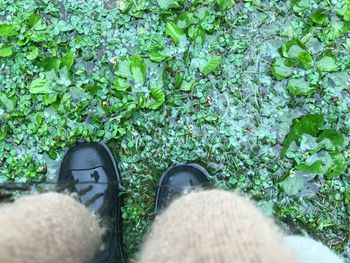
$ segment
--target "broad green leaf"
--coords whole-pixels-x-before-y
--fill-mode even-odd
[[[180,90],[185,91],[191,91],[195,84],[195,80],[188,81],[184,80],[186,81],[183,81],[181,85]]]
[[[301,164],[296,166],[295,169],[300,171],[305,172],[317,174],[321,174],[323,171],[323,165],[321,161],[317,161],[310,165],[305,164]]]
[[[173,41],[176,45],[180,45],[180,43],[182,43],[186,41],[186,36],[184,32],[173,22],[168,21],[166,27],[166,34],[171,37]]]
[[[217,4],[218,4],[219,8],[223,10],[231,8],[235,4],[235,0],[216,0]]]
[[[188,34],[189,38],[193,41],[198,41],[203,44],[205,40],[206,36],[206,32],[198,25],[191,25],[188,30]]]
[[[60,68],[60,64],[61,62],[58,58],[54,57],[47,57],[49,58],[45,58],[38,63],[38,66],[43,68],[45,72],[46,71],[49,71],[54,70],[57,74]]]
[[[146,65],[142,59],[138,56],[133,56],[131,60],[130,66],[130,70],[132,74],[134,81],[143,85],[146,79]]]
[[[299,144],[303,134],[308,134],[316,138],[324,122],[324,116],[320,114],[309,114],[293,120],[289,133],[284,140],[283,147],[281,154],[281,157],[284,157],[286,153],[293,141]]]
[[[18,34],[14,26],[7,24],[0,24],[0,37],[9,37],[18,35]]]
[[[299,55],[300,62],[300,66],[304,69],[309,69],[313,67],[314,65],[313,59],[311,55],[311,54],[306,51],[302,51]]]
[[[178,8],[182,6],[183,4],[183,0],[157,0],[158,3],[161,8],[162,9],[167,10],[173,8]]]
[[[126,79],[122,78],[116,78],[114,81],[114,88],[119,91],[123,91],[123,92],[127,90],[130,86],[130,84]]]
[[[176,22],[176,26],[177,24],[178,28],[183,29],[181,30],[188,28],[193,22],[193,18],[194,14],[191,12],[185,12],[183,13],[177,17]]]
[[[222,61],[222,57],[220,56],[210,55],[206,58],[206,62],[199,66],[199,68],[200,72],[204,75],[206,75],[212,72],[220,65]]]
[[[37,79],[32,81],[29,87],[29,92],[32,94],[49,94],[54,92],[53,88],[52,90],[52,82],[46,79]]]
[[[28,22],[28,26],[32,29],[38,31],[45,30],[47,27],[45,23],[39,15],[35,13],[34,13],[29,17]]]
[[[171,56],[170,50],[167,48],[160,50],[159,49],[155,49],[150,52],[150,59],[151,61],[159,63],[163,61],[169,57]]]
[[[332,52],[330,51],[326,51],[319,57],[316,63],[317,68],[323,72],[333,72],[338,70],[338,66],[337,63],[336,58]]]
[[[336,13],[346,21],[350,21],[350,2],[349,0],[345,0],[344,3],[341,8],[336,9]]]
[[[287,89],[290,94],[296,96],[300,95],[301,96],[306,96],[314,94],[316,90],[315,87],[311,86],[309,82],[304,80],[305,79],[299,78],[301,79],[290,79],[288,83]]]
[[[280,184],[285,192],[287,194],[291,196],[297,195],[304,187],[304,179],[300,176],[288,176],[284,181],[280,183]]]
[[[11,56],[13,52],[12,47],[13,46],[5,45],[4,46],[0,46],[0,58],[5,57]]]
[[[311,19],[315,24],[322,25],[327,22],[328,22],[329,18],[329,11],[325,9],[321,8],[319,9],[318,9],[311,14]]]
[[[345,145],[345,143],[344,136],[340,133],[336,131],[327,129],[322,132],[318,138],[318,141],[321,142],[328,139],[330,143],[331,144],[325,144],[327,150],[335,151],[339,151],[343,149]]]
[[[75,58],[75,53],[69,51],[69,52],[66,53],[64,57],[61,58],[60,67],[61,70],[64,67],[66,67],[68,71],[68,73],[71,68],[74,62]]]
[[[326,177],[330,179],[331,178],[337,177],[341,175],[345,172],[348,167],[348,165],[345,158],[343,154],[339,153],[333,153],[331,154],[330,154],[333,160],[333,163],[329,168],[326,173]]]
[[[12,112],[15,107],[15,99],[12,99],[8,97],[5,93],[0,93],[0,106],[4,107],[7,112]]]
[[[313,60],[311,54],[307,52],[306,47],[299,39],[293,39],[289,41],[288,41],[282,45],[280,51],[282,55],[286,60],[285,64],[292,67],[296,66],[297,67],[301,66],[302,68],[309,69],[313,67]]]
[[[282,58],[277,58],[272,64],[272,73],[274,77],[278,80],[282,80],[291,76],[292,76],[293,70],[284,63],[284,59]]]
[[[154,99],[154,102],[149,105],[148,108],[155,110],[159,108],[165,101],[165,95],[161,87],[152,87],[150,90],[151,97]]]
[[[33,47],[31,52],[27,54],[26,58],[29,60],[33,60],[37,58],[39,54],[39,49],[37,47]]]
[[[294,11],[298,12],[303,11],[309,9],[311,9],[313,2],[310,0],[292,0],[291,3],[292,6]]]
[[[129,79],[132,76],[130,68],[130,60],[126,57],[124,57],[120,59],[116,65],[115,71],[115,75],[125,78]]]

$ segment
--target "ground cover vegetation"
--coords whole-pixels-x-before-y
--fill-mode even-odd
[[[0,196],[4,199],[15,196],[20,192],[46,191],[55,182],[59,161],[67,148],[80,141],[108,141],[118,159],[126,188],[123,215],[125,227],[125,249],[130,256],[135,253],[153,218],[153,205],[157,183],[163,171],[173,163],[198,162],[209,170],[213,184],[223,189],[231,190],[235,189],[253,198],[264,213],[275,216],[283,227],[289,232],[308,234],[320,240],[349,260],[350,256],[350,189],[349,166],[350,110],[350,0],[236,0],[64,0],[60,1],[38,0],[0,0],[0,184]]]

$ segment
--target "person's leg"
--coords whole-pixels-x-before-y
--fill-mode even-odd
[[[288,263],[297,262],[292,254],[283,244],[281,235],[271,219],[265,218],[249,200],[234,193],[215,190],[194,192],[177,199],[161,214],[157,217],[148,238],[145,243],[140,254],[139,263],[198,263],[212,263],[216,262],[225,263],[281,263]]]
[[[291,249],[298,259],[299,259],[300,263],[341,263],[345,261],[341,258],[333,252],[327,247],[321,243],[314,240],[310,238],[299,236],[284,236],[284,242],[287,247]]]
[[[54,193],[49,193],[33,196],[20,198],[16,202],[9,204],[4,204],[0,206],[0,262],[23,263],[38,263],[42,262],[49,263],[85,263],[93,255],[100,245],[103,230],[100,227],[95,215],[91,213],[81,204],[70,197],[65,195]]]
[[[119,171],[115,160],[111,152],[104,143],[84,143],[76,146],[69,150],[61,164],[58,183],[58,191],[71,192],[75,193],[82,205],[67,196],[54,193],[22,198],[13,204],[3,205],[0,208],[0,262],[53,263],[87,263],[90,256],[94,255],[89,263],[124,263],[124,258],[122,248],[121,221],[121,200],[118,194],[122,189]],[[96,214],[104,230],[103,234],[94,214]]]

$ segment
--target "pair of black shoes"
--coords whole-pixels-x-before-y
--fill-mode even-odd
[[[102,226],[107,230],[103,237],[104,249],[96,252],[94,258],[90,263],[101,262],[125,263],[122,244],[122,224],[121,211],[122,201],[119,193],[124,190],[117,164],[110,149],[103,143],[84,143],[76,146],[68,151],[63,160],[61,166],[58,183],[60,189],[67,189],[71,192],[75,192],[83,204],[91,211],[95,213],[100,217]],[[210,184],[208,180],[209,174],[205,169],[196,164],[189,164],[185,165],[176,165],[171,167],[163,174],[158,188],[156,200],[156,213],[158,213],[167,207],[172,200],[187,191],[199,186],[206,186]]]

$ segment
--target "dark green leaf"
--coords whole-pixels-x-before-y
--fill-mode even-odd
[[[335,151],[339,151],[343,149],[345,145],[345,143],[344,136],[340,133],[336,131],[327,129],[323,131],[318,138],[318,141],[321,142],[327,139],[330,141],[330,144],[325,144],[327,150]]]
[[[322,25],[328,21],[329,19],[329,11],[325,9],[321,8],[322,9],[318,9],[311,14],[311,19],[315,24]]]
[[[326,177],[330,179],[341,175],[345,172],[348,167],[348,165],[344,156],[340,153],[332,153],[331,155],[333,162],[333,163],[329,168],[326,173]]]
[[[38,63],[38,66],[43,68],[45,72],[46,71],[49,71],[54,70],[57,74],[60,68],[60,64],[61,62],[58,58],[54,57],[47,57],[49,58],[45,58]]]
[[[284,157],[286,153],[293,141],[300,144],[300,140],[303,134],[308,134],[316,138],[324,122],[324,116],[319,114],[309,114],[293,120],[292,126],[291,126],[289,134],[286,137],[283,144],[283,148],[281,153],[281,157]]]
[[[144,83],[146,79],[146,65],[142,59],[138,56],[133,56],[131,60],[130,66],[130,70],[134,79],[135,82],[142,84],[144,84]]]

